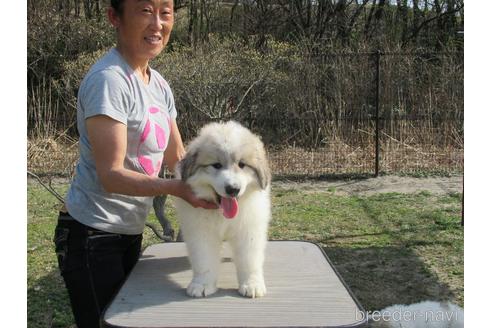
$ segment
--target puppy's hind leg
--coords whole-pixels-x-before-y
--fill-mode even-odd
[[[187,238],[186,233],[184,235],[193,272],[193,278],[187,288],[187,295],[194,297],[206,297],[218,291],[216,285],[217,283],[220,260],[221,242],[219,238],[213,239],[203,238],[203,231],[201,236],[195,235],[192,240],[186,241]]]

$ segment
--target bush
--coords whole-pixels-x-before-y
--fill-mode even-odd
[[[52,2],[38,4],[42,7],[34,11],[29,11],[27,35],[28,40],[27,47],[28,107],[28,135],[39,137],[70,129],[74,132],[75,104],[76,91],[80,82],[79,78],[86,67],[82,67],[78,70],[71,67],[83,61],[84,56],[89,56],[99,49],[106,48],[113,43],[113,30],[105,20],[88,20],[80,17],[66,16],[52,8],[56,8]]]
[[[151,62],[151,66],[162,74],[172,87],[179,115],[178,119],[184,139],[189,140],[205,122],[233,119],[241,122],[263,136],[265,142],[281,146],[292,145],[314,148],[328,144],[329,140],[339,139],[350,144],[367,145],[374,132],[373,120],[375,112],[375,57],[370,53],[335,52],[332,48],[317,49],[317,55],[303,47],[269,39],[261,51],[251,46],[255,41],[232,36],[223,38],[210,34],[209,42],[197,47],[174,45],[172,52],[167,50]],[[381,114],[384,118],[391,112],[390,118],[397,114],[399,119],[405,119],[407,115],[427,117],[432,110],[432,117],[448,116],[451,120],[460,119],[459,102],[451,103],[442,97],[443,89],[437,81],[447,81],[447,91],[453,86],[452,96],[462,100],[459,82],[463,67],[450,55],[443,55],[436,61],[422,61],[421,57],[409,55],[385,56],[382,61]],[[52,84],[61,102],[58,108],[66,113],[65,117],[74,117],[78,86],[90,66],[109,49],[80,54],[75,61],[66,61],[61,65],[62,73]],[[427,96],[440,99],[440,108],[431,108]],[[391,134],[401,131],[391,124]],[[456,70],[443,70],[442,67],[456,67]],[[450,111],[458,115],[449,117]],[[429,137],[435,137],[433,132]]]
[[[299,59],[297,47],[286,43],[270,40],[268,51],[261,53],[237,37],[220,38],[210,34],[208,43],[196,48],[182,46],[162,55],[152,63],[153,67],[159,71],[171,85],[180,115],[180,125],[185,136],[195,134],[197,129],[207,121],[234,119],[252,127],[261,128],[262,122],[274,114],[284,113],[287,104],[290,87],[289,66]]]
[[[28,77],[31,83],[35,83],[41,80],[45,77],[52,78],[59,78],[63,72],[62,66],[64,62],[74,60],[82,53],[89,53],[108,46],[114,42],[113,34],[113,30],[109,25],[106,20],[87,20],[82,18],[72,17],[64,17],[53,11],[46,11],[43,17],[31,18],[29,21],[29,27],[27,31]]]

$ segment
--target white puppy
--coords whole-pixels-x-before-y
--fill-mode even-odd
[[[221,248],[223,240],[230,243],[236,268],[240,295],[251,297],[260,297],[266,294],[263,272],[264,254],[267,241],[268,223],[271,217],[270,202],[270,185],[271,177],[265,150],[260,138],[238,123],[231,121],[226,123],[211,123],[202,128],[198,136],[189,144],[185,158],[180,162],[177,169],[178,175],[191,186],[198,197],[219,203],[221,208],[217,210],[207,210],[193,207],[181,199],[175,200],[177,215],[186,245],[193,272],[193,278],[187,289],[188,295],[195,297],[207,296],[215,292],[221,259]]]

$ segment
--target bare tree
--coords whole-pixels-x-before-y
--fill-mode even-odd
[[[428,15],[428,1],[424,1],[424,12],[421,16],[423,20],[416,22],[414,20],[414,25],[411,32],[407,38],[405,39],[403,44],[405,45],[412,41],[416,41],[420,33],[431,24],[437,21],[438,29],[432,31],[436,40],[438,46],[447,41],[446,38],[453,37],[457,31],[456,30],[456,15],[462,11],[464,6],[463,1],[449,1],[443,6],[444,3],[438,0],[434,0],[432,11]],[[451,28],[445,24],[446,20],[452,20]]]
[[[276,28],[280,25],[282,25],[282,3],[277,1],[255,0],[250,1],[246,1],[242,3],[243,13],[243,19],[242,32],[245,36],[252,35],[256,35],[255,47],[260,50],[264,49],[267,44],[267,35],[274,34]]]
[[[70,1],[62,0],[58,0],[58,11],[61,17],[69,17],[69,16],[71,12],[71,8]]]
[[[188,3],[180,2],[181,8],[188,6],[188,40],[191,44],[195,44],[201,42],[206,41],[211,30],[211,25],[213,21],[213,17],[217,11],[219,4],[219,0],[190,0]]]
[[[315,42],[327,36],[327,32],[331,31],[331,24],[334,18],[335,6],[332,1],[322,0],[315,3],[309,0],[292,0],[283,2],[283,8],[287,16],[286,21],[289,30],[294,30],[298,34]]]
[[[336,29],[337,33],[336,37],[337,37],[345,44],[349,42],[349,38],[353,31],[356,23],[358,20],[369,0],[364,0],[359,5],[359,1],[355,0],[356,1],[338,1],[336,5],[334,10]]]
[[[355,25],[359,19],[364,10],[365,10],[366,6],[370,0],[363,0],[361,4],[358,3],[360,2],[356,0],[355,2],[356,8],[350,20],[348,27],[348,31],[349,33],[354,29]]]
[[[91,19],[95,16],[99,19],[101,16],[101,9],[100,0],[83,0],[83,5],[86,19]]]
[[[408,4],[408,0],[397,0],[396,3],[397,7],[396,14],[396,18],[394,24],[401,24],[401,29],[399,29],[400,35],[400,40],[403,42],[405,39],[408,32],[408,25],[409,15]]]
[[[381,30],[383,21],[383,16],[385,8],[387,4],[386,0],[373,0],[371,7],[370,12],[365,24],[364,34],[366,39],[373,39],[377,36],[382,36]]]
[[[80,17],[81,4],[80,0],[74,0],[74,13],[76,17]]]

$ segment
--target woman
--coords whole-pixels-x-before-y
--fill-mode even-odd
[[[168,84],[157,72],[149,67],[149,61],[160,53],[168,42],[173,25],[173,2],[168,0],[112,0],[108,12],[109,21],[117,30],[117,44],[89,70],[79,89],[77,109],[77,125],[80,136],[79,146],[80,154],[75,177],[68,191],[64,209],[60,214],[54,237],[60,270],[68,291],[77,327],[98,327],[101,313],[136,262],[140,252],[144,223],[152,203],[152,196],[168,194],[182,198],[194,206],[215,209],[216,205],[197,198],[189,186],[179,180],[164,180],[157,177],[162,161],[172,170],[185,152],[176,122],[176,111],[172,94]]]

